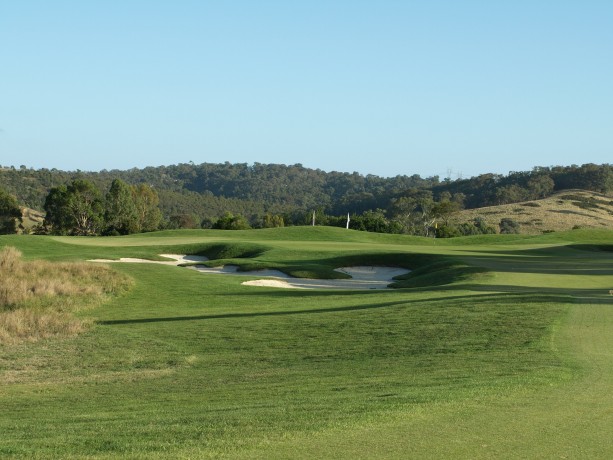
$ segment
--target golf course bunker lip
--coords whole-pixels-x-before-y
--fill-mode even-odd
[[[87,261],[92,262],[117,263],[119,262],[136,263],[151,263],[176,266],[181,264],[199,262],[203,262],[209,260],[207,257],[203,256],[173,254],[161,254],[159,256],[174,260],[164,261],[159,261],[136,258],[121,258],[117,260],[111,259],[92,259]]]
[[[358,266],[337,268],[336,271],[349,275],[352,279],[309,279],[292,277],[278,270],[270,269],[251,271],[239,271],[239,267],[235,265],[227,265],[216,267],[207,267],[203,265],[191,265],[187,268],[206,274],[221,274],[230,275],[266,277],[268,279],[261,279],[245,281],[243,285],[251,286],[293,289],[334,289],[351,290],[386,289],[396,276],[407,274],[410,270],[396,267],[378,266]],[[105,262],[150,263],[175,266],[188,263],[195,263],[207,261],[208,257],[174,254],[160,254],[160,256],[173,260],[163,261],[158,261],[134,258],[122,258],[118,260],[104,259],[89,260],[93,262]]]
[[[265,287],[304,289],[339,289],[354,290],[387,289],[389,284],[393,282],[393,278],[397,276],[407,274],[410,270],[394,267],[370,266],[357,266],[353,267],[341,267],[334,270],[347,274],[353,278],[349,279],[341,279],[329,280],[296,278],[285,276],[281,279],[264,279],[248,281],[242,283],[243,285]]]
[[[260,276],[280,278],[292,278],[279,270],[270,269],[266,269],[250,271],[239,271],[239,267],[235,265],[225,265],[217,267],[208,267],[200,265],[196,265],[187,267],[202,273],[209,274],[228,274],[242,276]]]

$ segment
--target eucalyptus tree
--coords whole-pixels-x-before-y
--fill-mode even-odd
[[[125,235],[139,231],[139,225],[137,209],[131,187],[127,183],[120,179],[114,179],[106,196],[105,205],[105,234],[111,234]]]
[[[136,213],[136,232],[147,232],[157,230],[160,226],[162,219],[162,214],[159,207],[159,198],[157,192],[150,186],[146,184],[140,184],[131,187],[131,193]]]
[[[5,234],[14,233],[17,231],[17,227],[22,220],[22,212],[15,197],[4,190],[5,189],[0,188],[0,234]]]
[[[67,186],[63,185],[51,189],[45,201],[44,208],[46,212],[45,223],[52,233],[58,234],[85,235],[97,235],[101,231],[104,220],[104,209],[102,196],[100,192],[89,180],[77,179]]]

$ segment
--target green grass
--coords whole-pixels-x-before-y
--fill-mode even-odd
[[[220,261],[326,276],[334,267],[365,263],[404,266],[415,271],[398,283],[405,288],[382,291],[296,291],[242,286],[243,277],[205,275],[179,267],[118,263],[111,267],[135,280],[130,291],[93,310],[78,313],[96,320],[96,326],[83,335],[63,340],[48,340],[0,348],[0,458],[609,458],[613,453],[609,427],[613,426],[613,298],[607,291],[613,288],[612,252],[600,249],[613,243],[613,234],[605,231],[579,231],[539,236],[490,236],[441,241],[322,228],[291,228],[244,232],[182,231],[114,238],[0,237],[0,245],[16,246],[28,260],[84,260],[92,258],[155,257],[161,253],[180,252],[206,254]]]

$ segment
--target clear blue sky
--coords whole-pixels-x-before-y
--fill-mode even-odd
[[[0,0],[0,165],[92,171],[186,163],[300,163],[307,167],[388,176],[403,174],[471,176],[486,172],[506,173],[541,166],[612,162],[613,158],[613,0],[419,0],[197,1],[115,0]]]

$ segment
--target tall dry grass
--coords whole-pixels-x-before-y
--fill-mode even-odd
[[[0,252],[0,345],[35,340],[48,337],[73,336],[87,329],[89,321],[74,317],[74,312],[97,305],[110,295],[116,295],[128,289],[131,283],[127,277],[114,272],[105,266],[83,263],[54,263],[43,261],[24,262],[18,249],[6,246]]]
[[[547,198],[521,203],[517,203],[463,210],[457,213],[452,217],[451,221],[456,224],[473,221],[477,217],[483,219],[487,225],[492,227],[498,231],[501,218],[510,218],[520,223],[522,234],[541,234],[547,231],[566,231],[577,227],[586,228],[610,228],[613,224],[613,204],[609,198],[595,192],[576,190],[572,191],[567,190]],[[597,208],[581,208],[579,199],[585,202],[593,201],[599,204]]]
[[[42,339],[56,337],[66,337],[73,336],[86,331],[92,322],[77,318],[67,313],[51,312],[46,313],[41,311],[25,308],[17,310],[0,313],[0,344],[15,344],[26,341],[36,341]]]

